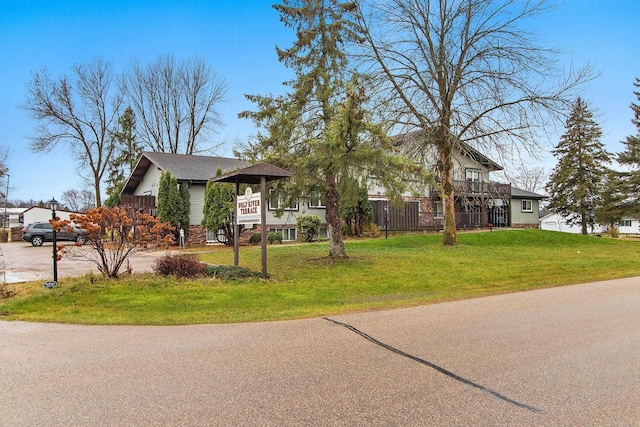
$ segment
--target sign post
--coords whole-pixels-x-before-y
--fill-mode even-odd
[[[251,225],[261,223],[261,246],[262,278],[268,278],[267,267],[267,235],[266,212],[266,183],[292,177],[291,172],[268,163],[261,163],[227,173],[223,175],[210,178],[211,181],[235,183],[234,199],[236,210],[234,217],[234,265],[239,266],[239,243],[240,225]],[[253,193],[251,188],[247,188],[243,196],[239,194],[239,183],[260,185],[260,193]]]

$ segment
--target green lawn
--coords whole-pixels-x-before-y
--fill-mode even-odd
[[[443,247],[440,235],[410,235],[368,240],[347,241],[349,259],[332,262],[327,259],[328,243],[268,246],[269,281],[255,280],[224,283],[216,279],[180,280],[143,275],[114,281],[90,276],[76,279],[63,279],[58,290],[44,290],[40,282],[16,286],[19,296],[0,302],[0,308],[5,320],[24,320],[97,324],[176,324],[256,321],[321,316],[339,313],[405,306],[539,288],[640,275],[640,242],[530,230],[516,230],[460,234],[458,247]],[[241,247],[240,265],[260,271],[260,247]],[[200,254],[202,260],[213,264],[233,264],[233,251],[220,249]]]

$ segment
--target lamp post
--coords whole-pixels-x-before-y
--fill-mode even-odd
[[[57,235],[55,227],[52,227],[53,235],[52,239],[53,245],[53,285],[57,287]],[[52,212],[52,218],[55,222],[56,218],[56,210],[58,206],[58,202],[53,197],[48,203],[49,206]]]
[[[389,238],[388,237],[388,215],[389,201],[387,200],[385,201],[384,210],[384,217],[385,235],[385,239]]]

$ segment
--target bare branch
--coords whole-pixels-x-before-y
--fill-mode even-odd
[[[153,151],[190,154],[212,151],[216,146],[205,139],[221,125],[218,109],[219,104],[225,100],[226,84],[223,79],[217,77],[205,61],[197,58],[190,59],[177,63],[172,55],[167,55],[144,67],[137,64],[124,74],[121,80],[121,89],[126,95],[128,101],[134,110],[139,128],[138,133],[145,146]]]
[[[122,102],[122,96],[112,93],[112,85],[113,81],[110,63],[98,60],[86,64],[74,65],[72,79],[62,75],[57,81],[52,79],[46,69],[33,73],[26,101],[22,106],[38,123],[35,134],[31,138],[30,148],[34,152],[48,152],[62,143],[77,162],[81,170],[90,170],[92,175],[92,184],[95,190],[96,206],[101,204],[100,195],[101,181],[113,151],[113,143],[108,135],[108,130],[117,118]]]
[[[395,123],[424,132],[423,149],[435,145],[440,153],[438,165],[443,190],[441,195],[445,204],[445,241],[455,242],[455,217],[447,215],[454,210],[451,156],[454,148],[462,141],[488,152],[503,151],[509,148],[535,153],[543,142],[541,137],[564,118],[581,84],[597,76],[597,72],[589,65],[565,73],[558,67],[559,51],[535,45],[535,36],[526,26],[529,20],[553,8],[546,0],[517,1],[469,0],[391,0],[375,1],[361,0],[359,4],[359,22],[364,29],[366,42],[358,55],[364,66],[377,77],[376,94],[384,100],[381,104]]]

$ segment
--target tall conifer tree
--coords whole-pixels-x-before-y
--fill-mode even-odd
[[[289,49],[276,48],[279,60],[295,72],[295,79],[285,84],[291,88],[291,93],[280,97],[247,95],[248,99],[257,104],[258,112],[242,112],[241,117],[250,118],[267,131],[242,150],[244,155],[254,160],[266,160],[292,171],[294,175],[286,188],[288,201],[322,190],[326,195],[326,217],[328,225],[331,257],[346,257],[341,231],[342,225],[339,208],[341,198],[357,198],[357,192],[342,184],[356,177],[364,181],[373,175],[385,187],[390,195],[398,194],[403,190],[402,172],[416,169],[409,162],[393,154],[393,147],[380,126],[374,124],[365,108],[368,101],[363,89],[363,77],[350,70],[346,52],[346,43],[361,40],[360,29],[353,18],[358,6],[352,1],[326,0],[286,0],[275,6],[284,25],[296,31],[297,39]]]
[[[564,214],[568,224],[580,224],[582,234],[587,234],[587,226],[593,223],[593,216],[598,207],[598,202],[601,195],[601,190],[600,186],[607,171],[606,164],[610,163],[610,156],[600,139],[602,135],[601,129],[593,119],[593,115],[584,101],[579,97],[574,104],[570,115],[566,122],[566,130],[553,152],[558,161],[550,176],[546,189],[550,196],[549,203],[550,209]]]
[[[111,207],[119,205],[120,201],[120,193],[128,176],[134,168],[143,151],[142,146],[138,143],[135,131],[136,127],[135,115],[131,107],[127,107],[118,120],[118,128],[111,132],[112,137],[116,144],[114,151],[114,156],[109,165],[109,175],[107,179],[107,199],[104,204]]]
[[[186,183],[179,184],[176,178],[168,170],[161,174],[158,191],[157,202],[157,215],[162,222],[169,222],[176,230],[176,239],[178,239],[179,228],[183,228],[187,234],[189,228],[190,200],[188,187]]]
[[[624,146],[624,151],[618,155],[618,162],[622,165],[627,166],[629,171],[619,173],[620,188],[625,198],[623,206],[623,213],[628,216],[636,217],[640,216],[640,106],[637,102],[630,105],[634,115],[632,122],[636,127],[637,131],[635,135],[630,135],[622,142]],[[636,78],[634,86],[640,89],[640,79]],[[637,99],[640,103],[640,91],[633,91]]]

